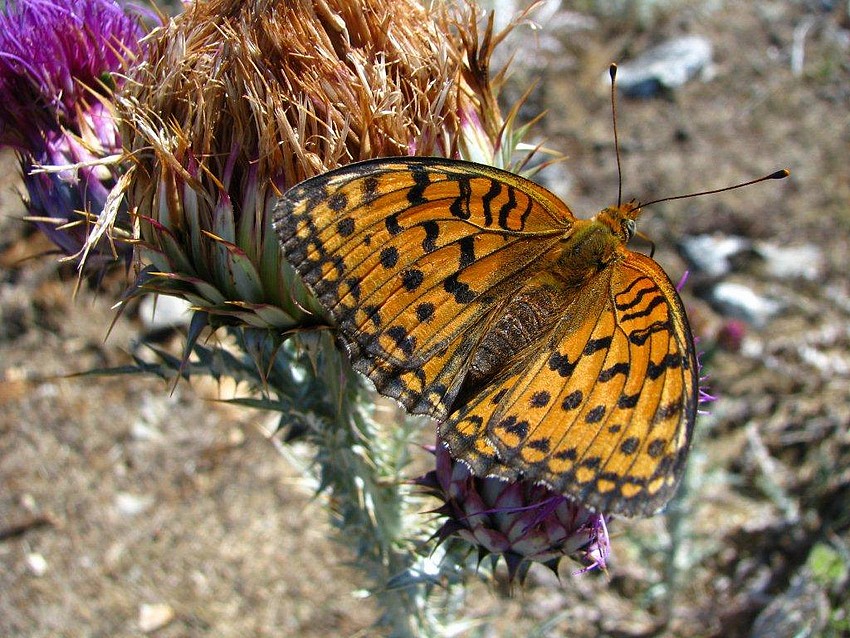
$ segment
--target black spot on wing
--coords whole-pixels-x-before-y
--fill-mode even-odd
[[[508,193],[508,201],[500,207],[498,221],[498,226],[504,230],[510,230],[508,223],[508,219],[510,214],[516,207],[517,202],[516,201],[515,191],[513,187],[509,186],[507,187]]]
[[[628,456],[634,454],[638,450],[640,443],[640,438],[632,436],[625,439],[620,445],[620,450],[623,454]]]
[[[382,249],[380,255],[380,264],[386,269],[394,268],[398,264],[399,254],[397,248],[392,246]]]
[[[623,290],[616,294],[615,299],[615,304],[618,309],[620,309],[620,304],[616,304],[616,300],[622,297],[625,297],[629,300],[623,304],[622,303],[623,307],[628,308],[628,304],[632,301],[630,297],[630,293],[634,287],[646,281],[648,281],[648,277],[641,277],[634,280]]]
[[[619,397],[617,404],[619,408],[624,409],[628,409],[633,408],[636,406],[640,396],[640,392],[637,392],[631,395],[623,394]]]
[[[647,448],[648,455],[652,458],[657,458],[662,455],[667,445],[667,441],[663,439],[657,438],[650,442]]]
[[[420,322],[426,322],[430,320],[434,315],[435,311],[435,307],[433,303],[428,302],[424,302],[417,305],[416,310],[417,317]]]
[[[653,474],[653,477],[665,476],[671,473],[676,460],[676,455],[672,454],[667,454],[659,461],[656,470]]]
[[[583,459],[580,463],[581,466],[586,468],[595,469],[599,467],[602,459],[597,456],[592,457],[588,457]]]
[[[519,230],[524,230],[528,216],[530,215],[533,209],[533,205],[534,203],[532,199],[528,198],[527,205],[520,218]]]
[[[347,217],[337,222],[337,231],[341,236],[346,237],[352,235],[355,229],[354,219],[350,217]]]
[[[472,235],[463,237],[459,242],[460,254],[460,260],[459,262],[460,270],[470,265],[475,261],[474,244],[474,238]]]
[[[328,200],[328,205],[330,209],[338,213],[348,207],[348,198],[345,192],[341,191],[338,191],[331,196]]]
[[[572,461],[576,460],[577,456],[577,449],[573,447],[556,451],[553,456],[557,459],[562,460],[568,460]]]
[[[379,181],[377,177],[373,176],[366,177],[361,183],[362,185],[362,197],[363,203],[368,203],[374,200],[378,194]]]
[[[459,175],[454,177],[454,181],[458,184],[459,195],[452,203],[449,208],[451,215],[459,219],[466,220],[470,218],[471,214],[469,208],[469,204],[472,191],[471,189],[469,177]]]
[[[439,236],[439,227],[438,222],[431,220],[422,223],[422,227],[426,235],[422,242],[423,251],[427,253],[433,252],[438,247],[436,242]]]
[[[654,333],[661,332],[670,332],[670,326],[669,321],[659,321],[654,323],[647,327],[639,330],[635,330],[630,333],[628,338],[631,343],[637,345],[643,345]]]
[[[489,191],[483,196],[481,201],[484,212],[484,226],[490,227],[493,221],[492,210],[492,201],[502,192],[502,184],[497,180],[492,180]]]
[[[610,336],[609,336],[598,339],[592,339],[588,341],[583,351],[583,355],[591,355],[598,351],[606,349],[610,347],[613,338]]]
[[[549,453],[551,446],[550,441],[545,438],[541,438],[533,440],[527,442],[526,445],[531,448],[545,454]]]
[[[536,392],[532,395],[530,402],[530,406],[533,408],[537,408],[544,407],[550,402],[551,396],[549,392],[544,390]]]
[[[455,297],[455,301],[459,304],[465,304],[469,303],[475,299],[475,295],[469,285],[458,281],[458,274],[456,273],[446,278],[444,282],[444,290]]]
[[[528,421],[517,419],[514,415],[504,418],[498,425],[496,429],[501,429],[516,436],[522,440],[523,440],[527,437],[529,429],[529,425]]]
[[[584,399],[583,394],[581,390],[576,390],[564,398],[561,404],[561,408],[566,411],[574,410],[582,404]]]
[[[410,171],[414,180],[414,185],[408,190],[407,195],[408,202],[413,206],[425,204],[428,200],[424,196],[424,191],[430,183],[430,178],[426,167],[414,164],[410,164]]]
[[[662,422],[680,414],[683,406],[683,401],[681,395],[678,398],[660,407],[656,413],[654,420],[656,422]]]
[[[643,317],[649,316],[658,305],[665,303],[664,298],[659,294],[654,297],[646,307],[642,310],[631,313],[624,314],[621,318],[621,321],[625,322],[631,320]]]
[[[623,311],[628,310],[640,304],[645,295],[656,291],[654,286],[647,287],[639,291],[634,297],[630,297],[629,293],[636,284],[649,280],[646,278],[639,278],[631,283],[624,291],[618,293],[617,298],[624,296],[627,296],[627,301],[623,303],[615,303],[615,308],[619,311]]]
[[[362,309],[368,320],[372,322],[375,327],[377,328],[381,327],[382,323],[380,312],[380,307],[373,305],[365,305]]]
[[[627,376],[630,370],[630,363],[619,362],[608,368],[603,370],[602,370],[598,377],[598,381],[605,382],[609,381],[620,374]]]
[[[562,355],[556,351],[552,353],[548,363],[550,370],[555,371],[563,378],[567,378],[571,376],[575,369],[577,362],[570,362],[567,355]]]
[[[403,231],[403,227],[399,224],[398,219],[399,213],[393,213],[385,218],[385,225],[387,229],[391,236],[397,235]]]
[[[600,405],[595,407],[588,412],[585,417],[585,423],[597,423],[601,421],[605,414],[606,410],[605,405]]]
[[[351,294],[355,301],[359,301],[361,295],[360,284],[360,280],[354,277],[350,277],[346,279],[346,284],[350,290]]]
[[[424,279],[424,275],[422,271],[417,269],[407,269],[402,274],[402,283],[407,291],[412,292],[416,290],[422,283]]]
[[[401,351],[408,357],[412,356],[416,343],[415,338],[409,335],[406,329],[402,326],[392,326],[387,329],[386,334],[393,339]]]
[[[681,366],[682,358],[678,353],[669,353],[657,363],[650,361],[647,367],[647,375],[650,379],[654,380],[658,378],[668,369],[674,369]]]

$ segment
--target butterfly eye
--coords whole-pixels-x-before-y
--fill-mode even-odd
[[[636,232],[636,224],[635,220],[631,219],[625,219],[623,225],[626,237],[626,241],[627,243]]]

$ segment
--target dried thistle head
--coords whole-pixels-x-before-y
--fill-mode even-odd
[[[441,5],[428,9],[413,0],[378,0],[366,3],[331,0],[272,1],[213,0],[196,3],[148,38],[149,60],[138,68],[118,101],[125,147],[133,164],[127,195],[140,223],[141,239],[153,268],[148,269],[141,288],[186,297],[215,322],[291,328],[305,324],[304,308],[319,312],[283,260],[268,217],[275,196],[300,180],[343,164],[374,157],[409,154],[455,155],[474,144],[495,148],[502,125],[486,66],[494,38],[479,39],[473,7],[450,11]]]

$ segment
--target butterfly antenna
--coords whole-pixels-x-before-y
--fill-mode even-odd
[[[648,206],[662,202],[690,198],[734,190],[769,180],[775,180],[787,178],[790,174],[789,169],[782,169],[765,176],[745,182],[734,185],[721,188],[703,191],[682,195],[660,198],[641,205],[642,209]]]
[[[612,62],[609,68],[609,73],[611,80],[611,103],[616,160],[618,173],[618,190],[617,207],[620,208],[622,201],[622,172],[620,150],[617,122],[616,93],[616,84],[617,64]]]

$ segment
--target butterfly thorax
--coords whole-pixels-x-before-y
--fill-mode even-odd
[[[561,277],[566,287],[582,287],[586,282],[613,262],[624,259],[626,255],[625,247],[634,232],[636,218],[641,209],[633,202],[629,202],[618,207],[606,207],[590,220],[582,219],[576,220],[568,233],[564,235],[559,248],[560,254],[556,261],[555,273]]]

